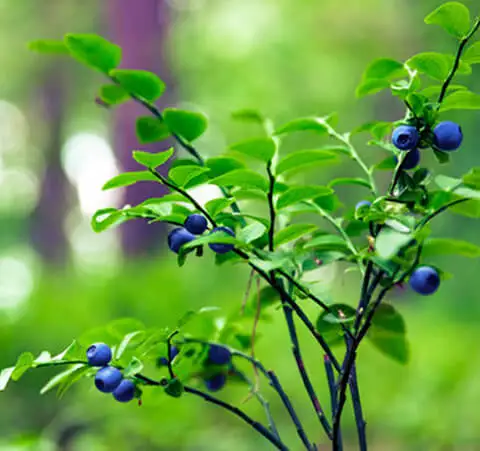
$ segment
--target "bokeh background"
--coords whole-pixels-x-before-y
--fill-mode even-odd
[[[441,2],[433,0],[82,0],[0,0],[0,367],[10,366],[21,351],[61,350],[75,337],[91,328],[125,316],[137,317],[151,327],[172,324],[188,309],[212,304],[230,310],[241,304],[248,274],[237,267],[215,267],[211,258],[192,259],[179,270],[175,257],[165,251],[165,229],[134,222],[96,236],[88,222],[94,210],[159,194],[158,187],[145,186],[131,191],[101,192],[102,183],[123,169],[133,169],[129,151],[139,147],[134,135],[134,118],[142,112],[131,103],[112,112],[94,103],[101,76],[69,60],[28,53],[25,43],[38,38],[59,38],[66,32],[97,32],[124,46],[124,67],[155,70],[170,87],[160,106],[175,105],[200,109],[210,117],[210,128],[197,147],[207,156],[222,152],[227,144],[257,133],[248,126],[233,123],[229,112],[244,107],[256,107],[279,123],[301,115],[338,112],[342,131],[373,119],[394,120],[404,115],[400,102],[384,94],[358,101],[353,94],[365,66],[374,58],[387,56],[402,60],[419,51],[453,51],[455,44],[440,28],[423,25],[423,17]],[[372,450],[480,450],[480,305],[477,262],[450,258],[434,261],[453,275],[433,297],[421,298],[404,291],[392,299],[407,320],[412,354],[411,364],[404,367],[386,358],[367,343],[360,353],[358,368]],[[39,390],[51,372],[37,369],[0,395],[0,450],[119,450],[206,450],[210,451],[268,449],[268,445],[237,420],[187,395],[178,401],[154,391],[147,392],[143,407],[120,405],[100,395],[87,383],[80,383],[59,401],[53,393],[40,397]],[[257,353],[267,366],[276,368],[313,436],[322,437],[294,366],[280,313],[262,327]],[[426,163],[448,175],[460,175],[479,163],[478,144],[479,113],[449,113],[448,117],[461,122],[465,135],[464,145],[446,169],[427,157]],[[336,267],[319,275],[323,289],[332,288],[332,300],[354,303],[359,280]],[[435,234],[480,242],[475,221],[446,214],[434,224]],[[308,336],[302,333],[302,341],[315,384],[326,401],[320,353]],[[265,383],[284,436],[296,441],[292,426]],[[346,165],[313,174],[318,183],[336,175],[355,174],[355,167]],[[353,423],[349,413],[345,420],[347,449],[355,449]],[[369,162],[382,157],[382,151],[357,142]],[[224,395],[233,402],[242,402],[246,396],[244,389],[228,388]],[[288,143],[291,149],[322,144],[317,140],[304,137]],[[473,91],[480,92],[480,71],[477,66],[468,82]],[[344,191],[341,198],[347,204],[360,200],[358,190]],[[243,405],[250,414],[263,418],[254,401]],[[478,11],[477,0],[468,0],[465,4]]]

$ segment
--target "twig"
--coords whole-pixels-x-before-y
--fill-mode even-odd
[[[335,377],[331,361],[327,355],[324,355],[324,363],[330,395],[331,403],[332,422],[333,421],[335,413],[337,409],[337,386],[335,381]],[[334,451],[342,451],[343,446],[342,443],[341,433],[339,430],[338,450]]]

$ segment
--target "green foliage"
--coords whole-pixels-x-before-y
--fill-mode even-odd
[[[207,127],[207,119],[203,114],[194,112],[171,108],[164,109],[163,117],[166,125],[171,132],[172,133],[184,139],[190,143],[200,137],[205,131]]]
[[[68,55],[69,51],[64,42],[60,41],[47,39],[39,40],[32,41],[28,43],[28,49],[32,51],[44,54],[48,54],[59,55],[63,54]]]
[[[66,34],[64,42],[69,52],[74,58],[87,65],[106,74],[108,74],[120,64],[122,53],[121,48],[102,37],[94,34]]]
[[[275,153],[276,149],[276,145],[273,139],[269,138],[254,138],[231,145],[230,148],[233,151],[241,153],[264,162],[269,162],[273,157]]]
[[[466,6],[458,2],[448,2],[443,4],[436,9],[425,18],[425,24],[435,24],[441,26],[449,33],[458,38],[464,37],[469,31],[471,23],[470,16],[470,12]]]
[[[127,92],[144,99],[149,102],[153,103],[162,95],[165,89],[165,83],[157,76],[149,71],[139,70],[116,69],[109,72],[110,74],[117,83]]]
[[[170,131],[164,121],[154,117],[144,116],[146,117],[139,117],[136,122],[136,134],[138,139],[141,144],[146,144],[160,141],[170,136]]]
[[[173,156],[174,150],[175,149],[171,148],[170,149],[156,153],[147,152],[141,151],[134,151],[133,156],[134,160],[145,167],[154,169],[164,164]]]
[[[129,100],[130,96],[128,92],[122,87],[118,85],[104,85],[100,87],[99,97],[102,101],[109,105],[117,105],[125,102]]]

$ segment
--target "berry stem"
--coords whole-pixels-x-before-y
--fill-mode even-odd
[[[460,42],[454,61],[453,65],[447,77],[442,86],[437,102],[439,108],[444,98],[448,88],[454,77],[459,67],[462,54],[465,47],[469,41],[477,31],[480,27],[480,17],[477,16],[471,29],[467,34]]]

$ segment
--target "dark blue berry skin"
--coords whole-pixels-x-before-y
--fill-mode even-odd
[[[183,228],[177,228],[171,231],[168,236],[168,243],[169,249],[175,253],[178,253],[182,245],[194,240],[195,236],[182,227]]]
[[[463,134],[460,126],[452,121],[445,121],[438,124],[435,128],[433,132],[434,136],[434,145],[439,149],[445,151],[453,151],[459,148],[463,140]]]
[[[362,207],[367,206],[371,206],[371,202],[366,200],[361,200],[363,201],[358,202],[355,207],[355,210],[357,210]]]
[[[110,393],[114,391],[119,385],[123,378],[121,371],[113,367],[108,366],[103,368],[102,368],[96,373],[95,380],[95,385],[98,390],[104,393]]]
[[[111,349],[107,344],[103,343],[95,343],[88,348],[86,354],[89,365],[94,366],[106,366],[111,361],[112,357],[112,353]]]
[[[231,358],[231,353],[229,349],[225,347],[220,345],[213,344],[209,346],[208,355],[208,361],[213,364],[220,365],[224,365],[230,362]]]
[[[117,401],[122,402],[128,402],[132,400],[135,396],[135,384],[131,381],[127,379],[123,379],[113,392],[113,396]]]
[[[219,374],[214,375],[207,379],[205,379],[205,385],[208,391],[214,392],[218,391],[222,388],[223,388],[225,384],[227,379],[226,375],[222,373],[217,373]]]
[[[440,284],[440,278],[438,272],[434,268],[427,266],[420,266],[414,270],[410,277],[409,282],[410,285],[413,290],[422,295],[430,295],[437,291]]]
[[[200,235],[204,233],[207,228],[208,223],[206,219],[203,215],[197,214],[189,215],[185,221],[184,225],[187,231],[191,233],[196,235]]]
[[[403,161],[402,165],[402,169],[406,170],[410,170],[414,168],[419,164],[420,160],[420,152],[417,148],[413,150],[409,151]],[[398,163],[398,160],[396,156],[395,158]]]
[[[418,132],[416,128],[412,126],[405,125],[401,125],[395,129],[392,135],[392,142],[398,149],[403,151],[407,150],[411,150],[417,147],[420,137]]]
[[[232,244],[210,243],[209,245],[210,249],[216,253],[220,254],[224,254],[234,249],[234,245]],[[221,227],[217,227],[212,230],[212,233],[220,231],[222,231],[235,238],[235,234],[233,230],[228,227],[222,226]]]

